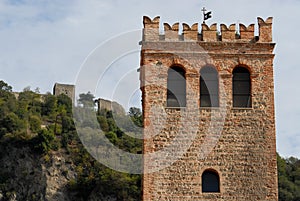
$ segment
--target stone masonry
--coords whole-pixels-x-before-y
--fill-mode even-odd
[[[114,113],[118,114],[119,115],[125,115],[126,113],[124,108],[118,103],[114,101],[106,100],[102,98],[99,98],[94,101],[98,104],[97,105],[98,111],[104,110],[111,111]]]
[[[258,24],[259,36],[254,35],[254,25],[245,26],[244,24],[227,26],[221,23],[219,31],[216,23],[210,26],[202,23],[200,32],[197,23],[191,26],[183,23],[183,34],[178,34],[179,22],[172,25],[164,24],[164,35],[159,32],[160,17],[153,18],[144,17],[143,22],[144,26],[142,43],[140,76],[142,95],[142,103],[144,119],[144,138],[143,151],[144,155],[143,196],[143,201],[165,200],[180,201],[196,200],[225,201],[278,201],[276,154],[276,142],[274,108],[273,52],[275,45],[272,41],[272,17],[265,20],[258,18]],[[212,66],[217,70],[219,78],[219,107],[207,108],[200,107],[200,69],[207,65]],[[232,91],[232,72],[238,65],[246,68],[250,71],[252,104],[250,108],[233,108]],[[168,69],[173,66],[178,66],[184,68],[186,83],[186,107],[167,107],[167,89]],[[202,173],[206,170],[214,170],[219,174],[219,180],[220,192],[208,193],[202,192]]]
[[[53,88],[53,95],[57,96],[61,94],[65,94],[66,95],[71,99],[73,104],[75,104],[75,85],[65,84],[55,83],[54,87]]]

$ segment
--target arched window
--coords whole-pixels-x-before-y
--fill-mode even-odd
[[[185,71],[181,67],[175,66],[170,68],[169,68],[168,72],[167,89],[167,106],[170,107],[185,107],[186,105],[186,88]]]
[[[205,66],[207,67],[203,67],[200,71],[200,107],[218,107],[219,105],[219,85],[218,72],[213,67]]]
[[[220,181],[219,176],[217,172],[213,170],[205,170],[202,175],[202,192],[220,192]]]
[[[246,68],[242,67],[236,67],[233,71],[233,107],[239,107],[246,108],[251,107],[252,103],[251,98],[251,86],[250,73]]]

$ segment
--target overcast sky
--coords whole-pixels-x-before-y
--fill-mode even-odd
[[[185,1],[171,0],[42,0],[0,0],[0,78],[12,85],[15,91],[20,91],[28,85],[33,89],[39,87],[42,93],[51,91],[55,82],[74,84],[81,73],[80,69],[84,67],[90,55],[94,53],[97,48],[106,47],[107,43],[125,33],[135,33],[142,28],[142,15],[153,17],[160,15],[161,21],[172,24],[176,22],[184,22],[191,24],[202,21],[202,14],[200,10],[204,6],[213,12],[213,18],[206,23],[210,24],[215,22],[222,24],[243,23],[247,25],[257,22],[256,18],[259,16],[265,19],[270,16],[274,16],[273,25],[274,30],[273,35],[274,40],[277,44],[275,51],[275,86],[277,135],[277,149],[282,156],[293,156],[300,157],[300,81],[299,77],[300,71],[300,57],[299,53],[300,37],[300,0],[228,0],[224,1],[216,0],[191,0]],[[106,72],[106,77],[115,73],[117,69],[125,69],[115,78],[117,82],[130,80],[131,85],[130,98],[127,102],[135,102],[139,100],[138,83],[138,74],[136,70],[139,64],[139,57],[138,48],[136,50],[120,57],[114,61]],[[99,89],[99,85],[108,82],[102,79],[93,85],[98,89],[91,89],[97,96],[110,97]],[[124,92],[123,84],[117,84],[115,91]],[[137,38],[135,46],[141,38]],[[124,63],[129,65],[124,67]]]

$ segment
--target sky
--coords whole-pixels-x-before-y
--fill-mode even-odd
[[[208,20],[208,24],[216,23],[222,24],[242,23],[246,25],[256,23],[258,15],[264,19],[273,15],[273,39],[276,43],[274,64],[277,142],[277,150],[283,157],[294,156],[300,158],[300,80],[298,74],[300,74],[300,52],[298,47],[300,43],[300,0],[228,0],[224,1],[216,0],[191,0],[185,1],[169,0],[64,0],[0,0],[0,78],[12,86],[14,91],[21,91],[29,85],[33,90],[38,87],[42,93],[51,92],[55,82],[75,85],[82,76],[93,83],[93,87],[89,90],[97,96],[125,102],[125,107],[134,106],[140,99],[138,75],[136,71],[139,66],[139,48],[138,43],[141,39],[142,18],[145,14],[151,18],[160,15],[162,21],[171,24],[176,22],[192,24],[196,22],[201,23],[202,18],[201,10],[204,6],[213,13],[213,18]],[[88,72],[86,67],[99,61],[99,54],[103,56],[101,76],[96,77],[97,72]],[[122,47],[132,48],[132,51],[122,52]],[[123,86],[130,86],[129,93]],[[120,51],[115,51],[115,49],[121,44]],[[114,84],[110,85],[109,80],[114,80]],[[125,44],[134,41],[135,45]],[[93,60],[96,56],[98,60]]]

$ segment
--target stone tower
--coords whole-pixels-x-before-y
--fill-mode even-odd
[[[183,24],[183,33],[179,35],[179,23],[171,25],[164,23],[164,34],[160,34],[160,16],[153,19],[145,16],[143,20],[144,25],[141,56],[141,65],[140,74],[144,120],[144,135],[143,152],[144,156],[143,195],[143,201],[166,200],[190,200],[255,201],[278,200],[276,153],[276,142],[274,108],[273,52],[275,45],[272,41],[272,17],[265,20],[258,18],[258,24],[259,36],[254,36],[255,24],[247,26],[241,24],[228,26],[221,24],[218,32],[217,24],[208,25],[202,24],[199,32],[197,23],[191,26]]]
[[[55,83],[54,87],[53,88],[53,95],[57,96],[61,94],[65,94],[66,95],[71,99],[73,104],[75,104],[75,85],[65,84]]]

